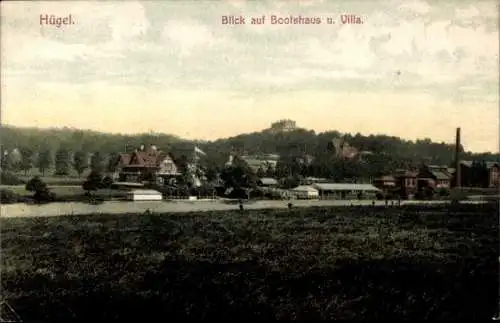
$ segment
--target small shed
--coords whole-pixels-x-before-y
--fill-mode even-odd
[[[263,187],[274,187],[278,186],[278,182],[276,179],[272,178],[268,178],[264,177],[259,179],[257,185]]]
[[[318,199],[319,197],[319,191],[313,187],[305,185],[301,185],[290,190],[295,197],[299,199]]]
[[[127,195],[127,199],[133,201],[157,201],[162,200],[162,193],[159,192],[155,190],[142,190],[136,189],[138,190],[133,190],[129,191]]]
[[[320,198],[325,199],[363,199],[367,198],[371,199],[376,197],[376,194],[381,190],[370,184],[339,183],[317,183],[312,186],[319,191]]]

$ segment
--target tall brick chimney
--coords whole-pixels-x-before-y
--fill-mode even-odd
[[[461,185],[461,173],[460,160],[461,136],[460,138],[461,133],[461,129],[457,127],[456,131],[456,135],[455,154],[455,187],[459,188]]]

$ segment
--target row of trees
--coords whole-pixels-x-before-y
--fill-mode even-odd
[[[434,164],[448,164],[453,157],[454,145],[434,142],[429,139],[421,139],[414,141],[405,140],[394,136],[380,135],[344,134],[337,131],[330,131],[317,134],[313,131],[301,129],[283,133],[273,133],[265,131],[239,135],[229,138],[206,142],[183,140],[175,136],[164,134],[138,134],[132,135],[110,134],[70,129],[34,129],[10,127],[6,126],[0,129],[0,135],[5,146],[9,151],[17,147],[26,147],[34,151],[46,150],[55,151],[62,147],[72,151],[84,151],[91,152],[98,151],[104,154],[109,154],[115,152],[129,152],[143,144],[154,144],[165,151],[173,151],[179,156],[183,154],[183,150],[191,150],[195,144],[218,162],[225,162],[228,153],[232,151],[243,152],[250,154],[264,153],[293,154],[306,154],[317,156],[326,151],[329,143],[334,138],[342,138],[352,146],[360,150],[365,150],[378,154],[382,153],[404,159],[409,159],[416,163],[424,161]],[[498,160],[499,155],[490,153],[478,154],[464,152],[464,159],[493,160]],[[450,142],[453,138],[453,133],[450,133]]]
[[[0,166],[3,171],[14,171],[12,172],[22,171],[27,175],[33,168],[37,168],[41,174],[45,176],[46,171],[53,167],[55,170],[54,174],[64,176],[69,175],[72,169],[80,176],[87,170],[102,172],[104,171],[113,172],[116,166],[115,162],[117,154],[115,153],[105,155],[99,152],[93,153],[82,151],[73,152],[68,149],[60,148],[53,154],[49,149],[43,149],[39,151],[34,151],[26,147],[22,147],[11,152],[3,151],[1,155]]]
[[[43,175],[48,170],[54,168],[57,175],[67,175],[73,170],[81,176],[85,171],[114,172],[117,152],[130,152],[141,144],[155,143],[161,150],[172,152],[181,171],[185,171],[188,158],[195,144],[208,154],[201,162],[207,177],[211,180],[224,171],[224,165],[230,153],[234,152],[242,154],[277,153],[281,156],[276,169],[260,169],[254,175],[258,177],[277,177],[282,178],[304,176],[326,177],[337,180],[347,179],[361,180],[389,172],[397,168],[417,168],[424,164],[452,164],[454,145],[433,142],[428,139],[418,140],[414,142],[383,135],[371,136],[344,134],[333,131],[317,134],[313,131],[301,129],[284,133],[256,132],[210,142],[198,142],[182,140],[174,136],[158,134],[116,135],[69,129],[47,130],[4,127],[0,130],[6,151],[18,148],[19,154],[4,154],[3,148],[1,154],[1,170],[23,171],[27,174],[33,168],[37,168]],[[351,145],[361,151],[365,150],[371,152],[362,158],[351,160],[334,159],[329,144],[333,138],[341,137]],[[473,154],[463,152],[463,159],[499,160],[499,156],[492,154]],[[307,155],[314,156],[314,161],[310,164],[305,164],[300,161]]]
[[[303,163],[303,156],[290,153],[281,156],[276,167],[260,168],[254,173],[244,161],[236,157],[231,168],[224,168],[224,159],[218,161],[210,155],[201,160],[201,165],[204,170],[204,174],[210,182],[220,176],[227,182],[231,183],[227,176],[237,178],[233,181],[239,182],[244,174],[248,178],[270,177],[281,178],[297,178],[310,176],[327,178],[337,181],[347,180],[361,182],[390,172],[398,168],[412,168],[417,169],[423,165],[408,159],[398,158],[387,154],[377,153],[364,156],[363,159],[351,160],[336,159],[327,154],[318,155],[310,164]],[[97,152],[92,154],[81,151],[73,152],[63,149],[58,149],[53,157],[50,151],[44,150],[37,152],[33,152],[25,148],[20,148],[20,158],[12,158],[13,154],[3,155],[1,166],[3,171],[13,171],[22,170],[26,173],[34,167],[38,168],[40,173],[44,175],[46,170],[54,166],[56,175],[68,175],[72,169],[80,176],[87,170],[98,173],[109,172],[114,172],[116,167],[117,153],[106,154]],[[479,182],[474,178],[480,178],[487,182],[488,172],[484,162],[474,162],[470,172],[463,175],[463,179],[475,183]],[[186,167],[188,159],[184,154],[175,160],[181,172],[187,176],[191,176]]]

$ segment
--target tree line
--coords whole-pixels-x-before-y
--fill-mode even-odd
[[[21,171],[28,175],[30,171],[34,168],[38,169],[42,176],[46,175],[47,170],[54,168],[53,175],[60,176],[68,176],[73,169],[80,176],[87,170],[99,172],[113,172],[116,166],[115,161],[118,154],[105,154],[98,152],[91,153],[84,151],[78,151],[74,152],[65,148],[59,148],[53,153],[47,149],[43,149],[39,151],[35,151],[27,147],[21,147],[16,151],[6,152],[3,147],[0,148],[1,156],[0,164],[2,171],[18,172]]]
[[[334,179],[372,177],[387,173],[397,168],[417,168],[424,164],[436,164],[453,166],[454,151],[455,147],[451,144],[433,142],[429,139],[410,141],[391,136],[381,135],[342,134],[336,131],[317,133],[303,129],[281,133],[272,133],[265,131],[239,135],[229,138],[206,142],[185,140],[173,135],[152,133],[132,135],[111,134],[65,128],[61,129],[48,129],[1,127],[0,134],[2,139],[1,156],[1,164],[2,170],[24,171],[27,175],[31,169],[36,168],[44,175],[49,170],[54,169],[54,175],[67,175],[74,170],[80,177],[85,171],[108,172],[114,171],[116,157],[120,153],[131,152],[141,145],[155,144],[160,150],[171,152],[180,168],[185,168],[194,145],[200,147],[208,155],[201,161],[209,178],[224,171],[224,165],[231,153],[238,155],[274,153],[281,156],[276,169],[258,169],[257,175],[281,177],[296,176],[306,176],[325,177]],[[331,143],[332,138],[341,138],[360,151],[369,152],[362,157],[349,160],[332,158]],[[480,154],[462,151],[462,159],[483,161],[499,161],[499,154],[484,153]],[[314,157],[312,163],[301,162],[306,155]],[[16,147],[19,151],[17,156],[10,154],[5,155],[5,151],[12,152]]]

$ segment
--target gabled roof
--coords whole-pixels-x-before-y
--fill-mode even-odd
[[[272,178],[260,178],[259,181],[262,185],[277,185],[278,183],[276,179]]]
[[[450,178],[449,174],[443,172],[437,171],[430,171],[431,174],[438,180],[449,180]]]
[[[119,166],[125,166],[129,164],[130,163],[131,155],[129,154],[120,154],[117,159],[118,165]]]
[[[132,166],[149,167],[156,167],[167,157],[172,158],[166,153],[161,151],[151,150],[144,151],[137,151],[132,154],[128,165]]]

